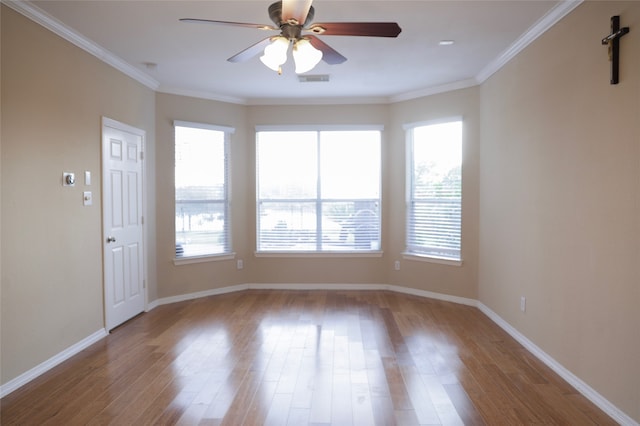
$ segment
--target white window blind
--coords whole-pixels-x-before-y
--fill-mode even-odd
[[[338,130],[314,131],[297,130],[293,131],[257,131],[257,251],[318,252],[375,251],[380,250],[380,209],[381,135],[379,130]]]
[[[230,134],[234,129],[195,123],[175,122],[175,203],[176,257],[179,258],[226,254],[231,252],[229,201],[229,190],[228,149]]]
[[[461,260],[460,250],[461,245],[462,159],[462,120],[407,127],[408,155],[407,239],[407,253],[412,254],[452,260]]]

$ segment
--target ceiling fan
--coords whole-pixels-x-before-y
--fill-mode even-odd
[[[296,67],[296,73],[303,73],[313,69],[321,59],[331,65],[343,63],[347,59],[315,35],[363,36],[376,37],[397,37],[402,30],[396,22],[349,22],[311,23],[314,16],[314,8],[311,4],[313,0],[282,0],[271,4],[268,9],[270,19],[274,22],[275,26],[249,23],[191,18],[181,18],[180,22],[236,26],[273,31],[281,31],[279,35],[267,37],[226,60],[230,62],[241,62],[251,59],[259,53],[264,51],[261,61],[268,67],[281,74],[281,66],[286,62],[289,46],[293,44],[292,53]]]

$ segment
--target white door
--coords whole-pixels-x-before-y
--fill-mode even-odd
[[[145,307],[144,279],[143,222],[143,159],[142,155],[145,132],[103,117],[102,126],[102,149],[103,155],[102,164],[103,216],[105,326],[108,331],[142,312]]]

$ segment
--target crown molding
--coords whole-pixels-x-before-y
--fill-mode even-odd
[[[416,91],[408,92],[398,95],[390,97],[390,102],[393,103],[405,101],[420,98],[437,94],[444,93],[467,88],[477,86],[479,83],[475,77],[468,79],[422,89]]]
[[[390,104],[390,98],[386,97],[378,97],[372,96],[370,97],[320,97],[298,98],[261,98],[249,99],[247,104],[252,106],[261,105],[284,105],[288,106],[301,105],[353,105]]]
[[[463,80],[404,93],[388,97],[334,98],[276,99],[251,99],[220,95],[207,92],[169,87],[162,87],[158,81],[87,38],[76,32],[26,0],[0,0],[4,4],[77,46],[151,89],[158,92],[243,105],[325,105],[348,104],[385,104],[405,101],[480,85],[534,41],[581,4],[585,0],[562,0],[523,34],[508,48],[481,70],[475,77]]]
[[[247,100],[243,98],[230,96],[226,96],[204,91],[184,89],[162,85],[156,90],[160,93],[196,98],[234,104],[247,105]]]
[[[19,13],[37,23],[104,62],[147,87],[155,91],[160,87],[158,81],[104,48],[68,27],[53,17],[36,6],[27,1],[15,0],[0,0],[2,4],[4,4]]]
[[[286,106],[303,105],[354,105],[377,104],[388,104],[392,102],[391,98],[383,97],[359,97],[331,98],[243,98],[216,94],[212,92],[182,89],[180,88],[161,85],[157,90],[157,92],[166,94],[183,96],[195,98],[249,106],[273,106],[282,105]]]
[[[507,49],[485,67],[476,75],[475,79],[481,84],[504,66],[518,54],[582,3],[585,0],[563,0],[539,20],[522,35]]]

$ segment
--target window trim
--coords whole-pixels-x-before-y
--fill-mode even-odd
[[[384,129],[384,125],[378,124],[356,124],[350,125],[255,125],[255,133],[273,131],[277,132],[296,131],[322,132],[323,131],[380,131],[381,135]]]
[[[336,258],[378,258],[382,257],[384,253],[382,250],[364,251],[258,251],[254,251],[254,256],[258,258]]]
[[[464,262],[463,262],[462,258],[458,260],[447,258],[438,257],[433,255],[427,255],[414,253],[405,251],[402,254],[403,259],[407,260],[423,262],[439,264],[453,266],[462,266]]]
[[[175,120],[173,122],[174,130],[176,126],[177,127],[185,127],[201,129],[208,130],[220,131],[230,135],[235,133],[235,128],[227,126],[218,125],[206,123],[193,122],[189,121]]]
[[[462,212],[464,188],[463,181],[463,174],[461,174],[460,219],[460,234],[459,259],[438,256],[420,252],[414,252],[409,250],[409,229],[408,206],[411,201],[412,190],[413,186],[413,156],[414,128],[456,122],[461,122],[461,141],[462,149],[460,161],[461,167],[461,171],[464,171],[464,134],[465,124],[464,116],[460,115],[454,115],[428,120],[406,123],[402,126],[405,132],[405,165],[406,169],[405,182],[405,247],[402,253],[403,259],[454,266],[463,266],[463,223]]]
[[[383,178],[383,163],[384,125],[380,124],[365,124],[329,125],[325,124],[317,125],[302,125],[255,125],[255,140],[257,148],[257,138],[259,132],[285,132],[289,131],[312,132],[320,133],[326,131],[378,131],[380,134],[380,170],[379,193],[379,208],[380,242],[378,250],[355,250],[333,251],[297,251],[275,250],[258,250],[257,246],[259,241],[258,235],[260,231],[259,226],[259,206],[260,202],[259,193],[259,175],[257,172],[257,149],[256,150],[256,163],[255,186],[256,191],[255,226],[255,237],[256,235],[254,257],[275,258],[344,258],[348,257],[357,258],[363,258],[382,257],[383,253],[382,247],[383,243],[382,220],[383,214],[382,210],[383,204],[382,192]]]
[[[225,202],[227,206],[228,217],[226,217],[228,232],[228,242],[229,251],[222,253],[213,253],[201,255],[189,256],[174,256],[173,260],[173,264],[177,266],[188,264],[210,262],[235,259],[236,254],[233,249],[232,220],[231,208],[232,206],[231,189],[232,161],[230,160],[231,142],[231,135],[235,133],[234,127],[205,123],[180,120],[173,120],[173,127],[174,129],[173,134],[174,156],[175,154],[175,131],[176,127],[183,127],[224,132],[226,178],[225,183]],[[174,254],[177,245],[175,223],[176,196],[175,195],[175,164],[174,167],[174,194],[173,198],[174,206],[174,229],[173,233],[174,249]]]
[[[198,256],[180,257],[175,257],[173,260],[173,264],[176,266],[198,263],[214,262],[218,261],[233,260],[236,256],[236,252],[230,252],[232,253],[216,254],[202,255]]]

